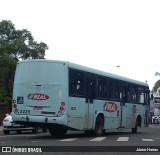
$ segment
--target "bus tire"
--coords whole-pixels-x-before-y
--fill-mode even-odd
[[[98,115],[96,119],[95,130],[95,135],[98,136],[102,136],[104,132],[104,128],[103,130],[104,126],[104,121],[102,117],[103,116]]]
[[[17,134],[21,134],[21,130],[19,130],[18,129]]]
[[[32,131],[33,135],[34,134],[38,133],[38,127],[35,127]]]
[[[84,133],[88,136],[93,136],[94,134],[94,130],[85,130]]]
[[[42,132],[46,133],[47,131],[48,130],[44,128],[43,127]]]
[[[62,128],[57,128],[53,129],[49,129],[49,133],[50,133],[52,137],[57,137],[55,138],[61,137],[65,137],[67,130],[68,129]]]
[[[135,127],[136,128],[132,128],[132,133],[137,133],[138,124],[138,120],[136,120]]]
[[[3,132],[6,136],[6,134],[10,134],[10,131],[6,130],[3,130]]]

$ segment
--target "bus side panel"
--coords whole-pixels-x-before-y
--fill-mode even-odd
[[[146,118],[145,113],[145,108],[143,107],[146,107],[141,105],[143,104],[137,104],[136,107],[136,118],[139,116],[141,116],[141,127],[144,127],[145,125],[145,116]],[[135,120],[136,122],[136,119]]]
[[[82,130],[84,129],[86,125],[85,120],[86,122],[85,115],[85,111],[88,109],[84,106],[86,106],[85,100],[84,98],[70,97],[69,98],[68,113],[68,126],[72,128],[79,129],[77,130]]]
[[[95,100],[94,115],[95,115],[94,118],[94,127],[96,122],[96,117],[100,114],[104,115],[104,129],[117,129],[120,125],[120,104],[119,102],[109,101],[99,100]],[[106,105],[110,103],[114,103],[115,106],[116,104],[116,109],[112,107]],[[109,107],[114,109],[112,112],[112,109],[108,109],[107,108],[107,107],[109,108]]]
[[[140,117],[141,115],[141,121],[142,119],[141,124],[142,128],[144,126],[144,122],[145,110],[143,106],[138,104],[134,104],[128,103],[126,105],[126,115],[123,116],[126,117],[126,128],[134,128],[135,126],[136,120],[139,114]]]
[[[125,109],[126,113],[127,114],[124,114],[125,119],[126,117],[125,128],[134,128],[135,126],[136,116],[135,109],[134,111],[135,107],[134,104],[128,103],[127,102],[125,108],[126,106],[126,111]]]

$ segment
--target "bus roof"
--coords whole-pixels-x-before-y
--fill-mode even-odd
[[[95,69],[81,65],[66,61],[59,60],[55,60],[41,59],[33,59],[31,60],[27,60],[19,61],[18,63],[36,62],[43,62],[54,63],[52,62],[61,63],[65,63],[67,64],[69,68],[71,68],[84,71],[89,72],[95,74],[102,75],[100,76],[105,76],[111,78],[113,78],[119,80],[124,81],[135,84],[140,85],[147,87],[149,87],[147,83],[136,80],[135,80],[125,77],[110,73],[103,71],[101,71],[97,69]]]

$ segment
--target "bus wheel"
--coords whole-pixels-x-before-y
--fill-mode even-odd
[[[21,130],[19,130],[18,129],[17,134],[21,134]]]
[[[42,132],[46,133],[44,132],[47,132],[47,129],[43,128],[42,131]]]
[[[85,130],[84,133],[88,136],[93,136],[94,134],[94,130]]]
[[[38,128],[36,127],[32,130],[32,133],[35,133],[33,134],[38,133]]]
[[[64,137],[66,135],[67,129],[63,128],[57,128],[53,129],[49,129],[49,134],[50,132],[51,136],[56,137]]]
[[[104,125],[104,123],[103,119],[99,114],[99,117],[98,115],[96,119],[95,130],[95,135],[98,136],[102,136],[104,131],[103,129]]]
[[[6,134],[10,134],[10,131],[6,130],[3,130],[3,133]]]
[[[137,133],[138,124],[138,120],[136,120],[135,127],[136,128],[132,128],[132,133]]]

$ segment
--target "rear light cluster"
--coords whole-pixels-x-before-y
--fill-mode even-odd
[[[65,107],[65,102],[61,102],[60,111],[64,111]]]
[[[61,104],[59,110],[61,111],[58,111],[58,116],[62,116],[65,110],[65,102],[61,102]]]
[[[17,108],[16,100],[13,100],[12,103],[13,108]]]

